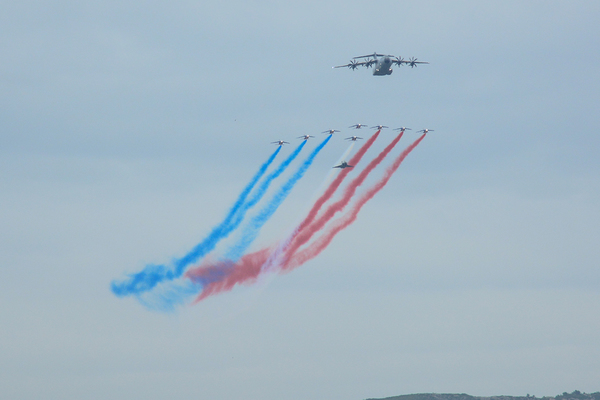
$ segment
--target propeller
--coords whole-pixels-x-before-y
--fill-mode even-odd
[[[358,67],[358,61],[356,60],[351,60],[349,64],[348,63],[348,68],[354,70]]]
[[[395,57],[395,60],[396,64],[400,66],[404,64],[405,62],[403,58],[401,57]]]
[[[372,66],[376,61],[372,59],[369,59],[365,60],[365,67],[369,68],[372,67]]]
[[[413,57],[412,56],[409,60],[409,64],[411,68],[416,67],[417,65],[417,58]]]

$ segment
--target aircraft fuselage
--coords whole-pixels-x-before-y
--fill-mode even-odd
[[[375,69],[374,67],[373,75],[377,76],[390,75],[393,71],[391,67],[393,64],[392,60],[389,56],[386,56],[376,59]]]

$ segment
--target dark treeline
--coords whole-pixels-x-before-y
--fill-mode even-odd
[[[562,394],[551,397],[547,396],[541,397],[537,397],[534,395],[527,394],[526,396],[497,396],[485,397],[473,396],[466,394],[438,394],[434,393],[416,394],[402,395],[377,399],[372,398],[366,400],[530,400],[534,399],[547,400],[600,400],[600,392],[588,393],[584,393],[576,390],[571,393],[563,392]]]

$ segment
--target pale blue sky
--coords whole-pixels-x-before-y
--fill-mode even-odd
[[[571,390],[597,391],[600,372],[600,240],[599,125],[600,85],[600,4],[592,1],[384,1],[124,2],[23,1],[0,3],[0,332],[0,397],[15,399],[316,399],[351,400],[421,392],[464,392],[475,395],[553,395]],[[393,179],[319,257],[293,272],[249,288],[241,287],[170,315],[149,311],[132,298],[118,299],[109,290],[110,281],[151,263],[166,262],[187,252],[218,223],[257,168],[274,151],[269,142],[334,129],[349,137],[354,123],[435,129],[407,159]],[[264,229],[253,249],[281,238],[302,216],[324,176],[348,145],[340,137],[330,142]],[[431,62],[414,69],[398,66],[390,77],[372,77],[370,71],[330,68],[373,50]],[[391,140],[392,132],[384,130],[368,159]],[[417,137],[413,130],[400,143],[401,148]]]

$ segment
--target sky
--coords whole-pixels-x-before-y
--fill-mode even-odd
[[[0,4],[0,397],[14,399],[307,399],[354,400],[426,392],[551,396],[567,391],[599,392],[600,361],[600,182],[599,139],[600,113],[600,3],[592,1],[250,1],[23,1]],[[287,157],[305,133],[318,137],[305,145],[311,152],[324,137],[322,130],[339,129],[263,229],[250,251],[278,242],[303,218],[330,168],[347,148],[351,124],[410,126],[392,157],[417,138],[416,129],[434,128],[404,162],[388,183],[361,211],[356,222],[340,233],[322,254],[297,269],[167,312],[149,309],[132,297],[116,297],[109,284],[151,264],[168,263],[192,249],[222,220],[247,182],[275,149],[272,141],[287,140],[280,157]],[[430,62],[417,68],[395,67],[392,76],[373,77],[370,70],[331,69],[372,51]],[[370,160],[390,142],[395,133],[385,128],[365,158]],[[373,184],[390,162],[388,158],[365,184]],[[217,247],[214,258],[228,251],[225,242]]]

